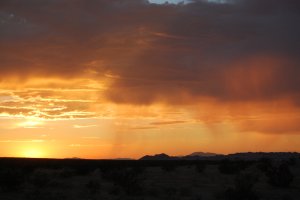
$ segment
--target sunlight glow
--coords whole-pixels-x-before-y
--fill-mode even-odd
[[[45,123],[40,120],[42,119],[36,118],[31,118],[23,122],[17,124],[18,127],[27,128],[37,128],[44,124]]]
[[[40,158],[45,156],[43,151],[39,150],[41,149],[33,148],[29,148],[27,149],[22,153],[23,155],[23,157],[30,158]]]

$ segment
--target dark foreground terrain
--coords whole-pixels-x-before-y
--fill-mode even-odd
[[[51,159],[28,159],[6,158],[0,159],[0,200],[6,200],[69,200],[83,200],[118,199],[122,200],[133,199],[146,200],[163,199],[174,200],[178,199],[189,200],[258,200],[300,200],[300,161],[298,157],[280,160],[264,158],[257,160],[231,160],[226,158],[219,160],[95,160],[65,159],[61,160]]]

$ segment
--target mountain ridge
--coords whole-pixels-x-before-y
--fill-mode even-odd
[[[170,156],[164,153],[152,155],[146,155],[137,160],[220,160],[224,159],[237,160],[258,160],[266,158],[268,159],[281,160],[287,160],[293,158],[300,158],[300,153],[296,152],[242,152],[230,154],[224,155],[226,154],[220,154],[205,152],[196,152],[183,156]]]

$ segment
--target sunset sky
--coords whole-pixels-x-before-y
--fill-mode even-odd
[[[148,154],[166,153],[172,155],[184,155],[198,151],[222,153],[257,151],[300,151],[300,0],[202,0],[176,1],[140,0],[0,0],[0,157],[41,157],[64,158],[70,157],[91,158],[138,158]]]

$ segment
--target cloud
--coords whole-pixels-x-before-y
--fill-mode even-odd
[[[14,90],[6,90],[4,93],[0,94],[0,114],[10,116],[28,117],[29,116],[40,118],[51,119],[83,118],[90,118],[98,115],[90,109],[91,104],[95,103],[95,99],[92,98],[93,94],[98,92],[98,90],[82,89],[56,89],[51,87],[47,88],[40,89],[38,88],[34,89],[34,88],[29,89],[25,87],[26,88]]]
[[[45,142],[45,140],[0,140],[0,143],[41,143]]]
[[[159,121],[155,122],[152,122],[151,125],[159,125],[157,126],[164,125],[168,125],[179,124],[186,123],[186,121]]]
[[[104,79],[109,73],[110,84],[105,94],[108,100],[118,103],[147,104],[159,101],[174,103],[185,103],[204,96],[212,97],[217,99],[234,101],[270,99],[290,96],[298,101],[299,95],[299,38],[300,29],[298,25],[300,2],[280,0],[275,2],[252,0],[236,0],[229,4],[218,4],[205,1],[194,1],[188,4],[157,6],[143,0],[135,1],[111,1],[103,0],[70,2],[65,0],[60,1],[50,0],[40,3],[35,0],[25,1],[15,0],[13,1],[2,1],[0,5],[2,33],[0,34],[1,46],[0,45],[1,57],[0,79],[4,79],[8,76],[24,77],[28,76],[87,77],[94,79]]]
[[[73,125],[73,127],[77,129],[88,128],[96,127],[99,125]]]
[[[153,129],[157,129],[157,127],[155,126],[135,126],[137,127],[132,127],[128,129],[137,130],[146,130]]]
[[[108,144],[71,144],[67,146],[72,147],[79,147],[77,148],[82,147],[100,147],[111,146]]]
[[[161,125],[184,121],[189,122],[195,120],[205,124],[222,123],[230,120],[243,131],[276,132],[270,125],[279,122],[268,116],[255,122],[256,116],[275,110],[273,114],[278,115],[287,110],[277,110],[268,104],[284,107],[291,113],[298,113],[300,102],[300,71],[299,64],[300,42],[299,37],[300,3],[296,0],[279,0],[270,2],[266,0],[231,0],[226,3],[214,3],[217,1],[194,0],[186,4],[169,4],[162,5],[152,4],[145,0],[94,0],[88,1],[46,0],[42,3],[37,0],[1,0],[0,5],[0,78],[0,113],[18,116],[32,116],[49,119],[82,118],[104,117],[111,118],[137,118],[150,119],[155,124],[146,123],[141,128],[151,129]],[[297,132],[298,126],[294,125],[297,119],[293,119],[285,126],[277,127],[278,132]],[[182,117],[178,118],[169,113],[168,108]],[[237,108],[242,110],[237,113]]]
[[[299,120],[300,120],[298,116],[290,116],[290,118],[283,117],[259,119],[253,120],[247,120],[240,123],[239,126],[241,131],[252,132],[266,133],[273,134],[300,134],[300,129]]]
[[[235,4],[225,5],[212,4],[212,5],[199,2],[174,8],[165,7],[165,9],[181,11],[181,13],[174,16],[173,20],[165,21],[164,31],[149,44],[148,48],[143,49],[139,55],[135,57],[134,62],[130,67],[120,67],[114,72],[121,77],[116,79],[111,88],[107,93],[108,97],[115,102],[122,103],[148,104],[157,101],[163,101],[174,103],[187,103],[187,101],[198,101],[198,97],[208,96],[222,101],[267,100],[288,96],[299,97],[299,79],[294,75],[300,75],[298,55],[299,51],[298,40],[295,33],[299,33],[296,20],[299,19],[299,15],[283,1],[276,2],[274,6],[270,6],[266,13],[261,13],[260,6],[266,3],[249,3],[249,1],[242,1]],[[167,17],[161,17],[163,22]]]

